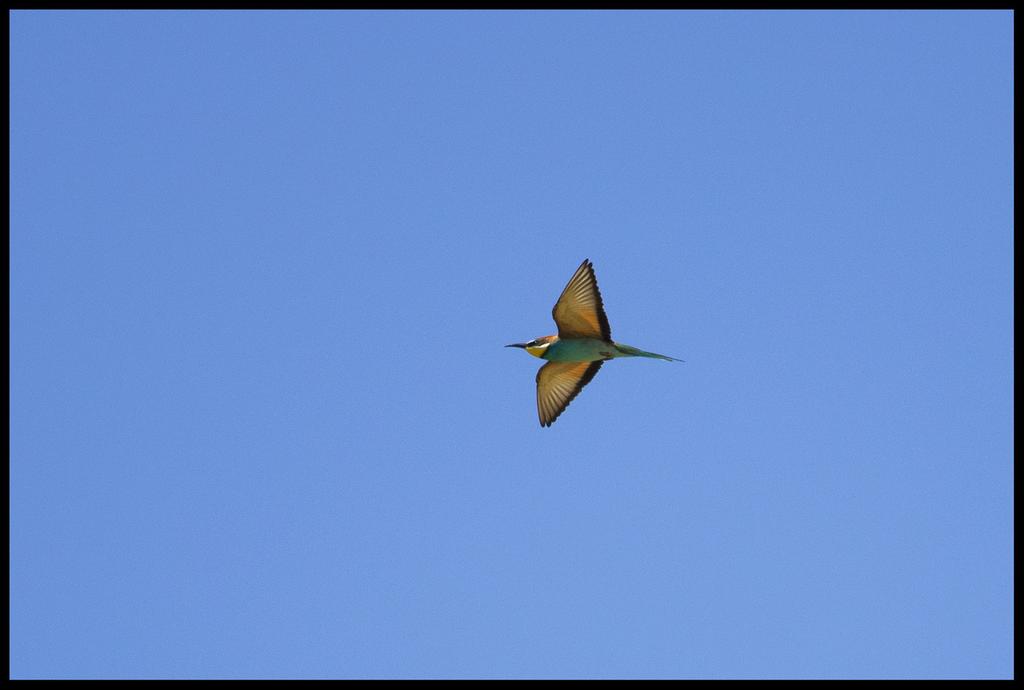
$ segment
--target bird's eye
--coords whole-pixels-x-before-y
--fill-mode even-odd
[[[527,345],[529,347],[534,347],[537,345],[537,341],[535,340],[528,342]]]

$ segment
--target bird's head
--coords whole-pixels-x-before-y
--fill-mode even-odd
[[[542,357],[549,346],[558,340],[557,336],[552,335],[540,337],[526,343],[516,343],[505,346],[508,347],[516,347],[525,349],[530,354],[536,357]]]

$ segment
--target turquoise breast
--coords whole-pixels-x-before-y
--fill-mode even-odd
[[[550,361],[571,362],[586,362],[611,358],[618,354],[612,344],[602,340],[585,338],[559,340],[548,347],[542,358]]]

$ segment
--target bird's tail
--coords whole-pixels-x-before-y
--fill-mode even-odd
[[[637,356],[642,357],[655,358],[667,361],[676,361],[683,362],[684,360],[678,359],[655,353],[644,351],[634,347],[616,343],[615,346],[618,351],[624,356]]]

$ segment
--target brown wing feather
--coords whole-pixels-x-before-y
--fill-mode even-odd
[[[558,327],[560,338],[597,338],[611,342],[610,328],[603,306],[593,267],[589,260],[584,260],[566,286],[551,313]]]
[[[584,387],[588,383],[592,380],[603,363],[602,359],[594,362],[549,362],[540,368],[536,378],[538,415],[542,426],[550,426]]]

